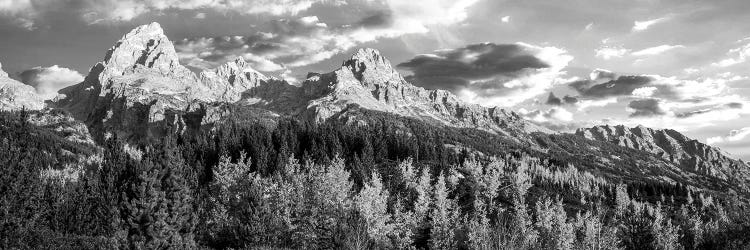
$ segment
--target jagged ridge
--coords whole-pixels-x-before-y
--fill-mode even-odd
[[[327,74],[311,74],[303,84],[304,92],[309,96],[315,97],[308,104],[308,118],[319,120],[323,120],[343,110],[348,105],[355,104],[367,109],[378,110],[440,123],[449,126],[480,129],[517,137],[533,132],[552,132],[524,120],[515,113],[498,108],[488,108],[464,102],[450,92],[443,90],[429,90],[415,86],[406,81],[376,49],[359,49],[349,60],[345,61],[339,69]]]
[[[605,125],[589,128],[577,129],[576,134],[591,140],[610,142],[621,146],[645,151],[658,156],[663,159],[676,164],[689,171],[713,176],[726,180],[739,171],[747,171],[748,167],[744,162],[733,159],[727,156],[720,150],[695,140],[691,139],[672,129],[657,130],[641,126],[631,128],[620,125],[615,126]]]
[[[311,73],[300,87],[264,75],[251,68],[242,58],[227,63],[214,70],[203,72],[197,76],[180,64],[173,46],[158,23],[153,23],[136,28],[124,36],[106,54],[103,61],[95,65],[82,83],[62,90],[54,105],[72,112],[75,116],[101,131],[119,131],[127,138],[135,131],[150,131],[138,136],[160,135],[167,131],[184,131],[186,127],[184,116],[189,114],[200,121],[195,126],[211,123],[221,119],[222,110],[209,110],[229,104],[261,108],[284,114],[321,122],[353,105],[364,108],[417,118],[449,126],[480,129],[514,137],[522,137],[530,132],[540,131],[552,132],[527,122],[515,113],[496,108],[486,108],[460,101],[455,95],[443,90],[428,90],[409,84],[376,49],[360,49],[337,70],[324,74]],[[211,113],[208,120],[203,119],[206,113]],[[167,124],[170,129],[158,128]]]

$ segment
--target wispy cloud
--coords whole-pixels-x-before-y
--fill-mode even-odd
[[[584,30],[588,31],[593,29],[594,25],[594,23],[592,22],[588,24],[584,27]]]
[[[658,45],[660,46],[651,47],[637,51],[633,52],[632,55],[635,56],[652,56],[661,54],[666,52],[669,51],[680,48],[685,48],[685,46],[681,45]]]
[[[613,47],[603,47],[596,49],[595,52],[596,57],[606,60],[609,60],[615,58],[620,58],[628,54],[630,51],[629,49]]]
[[[35,27],[37,22],[45,18],[47,14],[62,13],[78,17],[89,24],[104,24],[131,21],[143,15],[177,10],[186,11],[201,11],[210,10],[220,13],[232,13],[242,15],[264,14],[269,15],[295,15],[307,10],[316,4],[323,3],[337,5],[346,4],[342,1],[328,0],[269,0],[235,1],[191,0],[80,0],[54,1],[20,0],[0,0],[0,15],[12,18],[20,25],[29,28]]]
[[[739,129],[730,131],[728,135],[723,136],[719,136],[707,138],[706,143],[709,144],[717,144],[727,142],[734,142],[744,140],[748,137],[750,136],[750,127],[745,127]]]
[[[661,17],[663,18],[659,18],[643,21],[634,21],[634,25],[631,30],[635,32],[642,31],[649,29],[651,26],[661,22],[663,22],[669,19],[668,17]]]

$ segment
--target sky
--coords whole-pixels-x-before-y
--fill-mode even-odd
[[[35,87],[46,98],[53,98],[57,89],[79,82],[88,71],[120,37],[138,25],[159,22],[175,45],[183,64],[196,71],[210,69],[241,56],[260,71],[296,83],[303,81],[308,72],[327,72],[334,69],[357,48],[368,47],[378,49],[414,84],[425,88],[450,90],[464,100],[486,106],[498,106],[515,111],[532,121],[560,131],[572,131],[576,128],[604,124],[642,125],[655,128],[670,128],[717,147],[734,156],[750,161],[750,24],[750,0],[701,1],[697,0],[560,0],[407,0],[275,0],[0,0],[0,61],[4,70],[17,79]]]

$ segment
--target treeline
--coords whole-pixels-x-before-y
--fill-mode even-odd
[[[87,249],[155,249],[228,248],[461,249],[740,249],[748,247],[749,211],[744,202],[731,197],[720,199],[683,186],[657,185],[649,182],[620,184],[571,166],[561,166],[511,150],[506,154],[495,157],[445,145],[456,145],[455,135],[427,126],[356,126],[331,123],[320,126],[283,119],[272,127],[250,124],[228,123],[215,131],[187,137],[165,138],[162,142],[143,145],[129,145],[115,138],[107,141],[100,153],[91,153],[95,159],[82,163],[81,172],[73,179],[45,173],[60,163],[48,160],[75,148],[53,134],[47,134],[18,117],[7,116],[0,123],[4,137],[0,151],[0,165],[4,166],[5,174],[0,176],[0,248]]]

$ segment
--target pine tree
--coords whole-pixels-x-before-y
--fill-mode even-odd
[[[530,177],[527,171],[530,163],[528,158],[524,158],[517,164],[515,173],[513,175],[513,182],[514,192],[513,197],[514,219],[513,221],[516,233],[513,237],[516,244],[519,244],[521,248],[526,248],[533,247],[538,237],[538,233],[533,229],[531,220],[527,210],[526,199],[526,194],[529,188],[532,186]]]
[[[123,195],[121,215],[123,219],[123,232],[126,236],[124,244],[131,248],[142,249],[195,248],[193,232],[195,225],[191,192],[181,172],[185,167],[181,159],[169,145],[165,145],[164,148],[153,150],[139,163],[132,166],[136,171]]]
[[[625,185],[624,184],[620,184],[616,186],[615,198],[615,202],[616,206],[615,211],[617,217],[620,218],[624,216],[630,204],[630,199]]]
[[[456,247],[454,227],[454,223],[457,222],[455,216],[457,215],[454,207],[450,199],[449,200],[444,176],[441,174],[438,178],[433,190],[432,211],[430,215],[431,219],[430,244],[430,249],[453,249]]]

